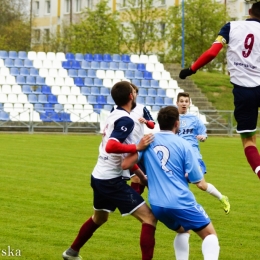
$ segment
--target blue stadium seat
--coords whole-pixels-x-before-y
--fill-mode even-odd
[[[29,94],[28,96],[28,100],[29,102],[34,104],[37,103],[38,103],[37,95],[35,94]]]
[[[18,54],[18,58],[23,60],[26,59],[27,59],[27,52],[23,51],[19,51]]]
[[[142,79],[141,82],[141,87],[146,88],[150,88],[150,86],[151,88],[150,81],[146,79]]]
[[[141,71],[136,70],[134,74],[134,77],[137,79],[143,79],[143,72]]]
[[[100,114],[101,110],[102,108],[103,110],[103,104],[94,104],[93,107],[93,111],[98,114]]]
[[[26,68],[22,67],[21,69],[20,67],[19,74],[22,76],[29,76],[30,74],[30,72],[28,68]]]
[[[54,109],[53,104],[48,103],[44,103],[44,107],[43,105],[45,111],[49,111],[50,112],[54,111]]]
[[[152,73],[152,72],[147,71],[143,71],[143,73],[144,79],[151,80],[153,80]]]
[[[74,83],[75,85],[80,87],[84,86],[84,79],[79,77],[75,77],[74,79]]]
[[[9,68],[14,67],[14,60],[9,58],[6,58],[4,62],[6,67],[8,67]]]
[[[109,63],[110,62],[102,61],[100,63],[100,69],[104,70],[108,70],[110,68]]]
[[[103,79],[98,78],[94,78],[94,85],[93,83],[94,86],[103,87]]]
[[[135,78],[134,71],[132,70],[126,70],[125,73],[125,78],[130,79],[134,79]]]
[[[64,111],[64,108],[62,104],[56,103],[58,104],[54,104],[54,110],[56,113],[60,113],[60,112]]]
[[[39,85],[45,85],[45,78],[40,76],[35,76],[36,80],[36,83],[34,84]]]
[[[79,61],[83,61],[84,59],[84,55],[81,53],[76,53],[75,56],[75,60]]]
[[[100,62],[98,61],[92,61],[91,64],[91,69],[95,69],[96,70],[100,68]]]
[[[68,72],[68,76],[74,78],[74,77],[78,77],[78,73],[76,69],[69,69]]]
[[[104,54],[103,57],[103,61],[108,62],[112,62],[112,58],[110,54]]]
[[[94,86],[93,81],[93,79],[91,78],[86,77],[84,80],[84,86],[86,86],[90,87]]]
[[[59,103],[57,101],[57,97],[56,96],[51,94],[52,95],[48,95],[47,99],[49,103],[54,104]]]
[[[0,59],[4,59],[8,58],[8,52],[3,50],[0,50]]]
[[[161,88],[158,88],[157,91],[157,95],[160,97],[166,97],[166,90]]]
[[[147,96],[146,98],[145,96],[145,105],[149,105],[150,106],[155,105],[155,102],[154,97]]]
[[[43,85],[41,91],[42,89],[42,94],[47,94],[47,95],[51,94],[51,90],[49,86],[45,85]]]
[[[94,105],[92,104],[97,104],[96,98],[97,97],[93,95],[89,95],[87,98],[88,103]]]
[[[97,96],[96,100],[98,104],[103,104],[101,105],[107,104],[106,97],[102,95],[98,95],[100,96]]]
[[[113,54],[112,57],[112,61],[117,62],[121,62],[121,55],[117,54]]]
[[[114,105],[115,103],[111,95],[108,95],[107,98],[107,104]]]
[[[166,105],[164,103],[164,98],[162,97],[157,96],[156,98],[155,96],[155,105],[162,106]]]
[[[83,60],[81,66],[82,69],[91,69],[91,62],[89,61]]]
[[[16,80],[17,84],[21,85],[26,84],[25,78],[26,77],[22,75],[18,75],[16,78]]]
[[[137,70],[144,71],[146,71],[146,67],[145,64],[140,63],[138,64],[137,65]]]
[[[0,112],[0,121],[6,121],[10,120],[9,115],[8,113],[2,110]]]
[[[156,89],[150,88],[148,90],[148,96],[152,96],[153,97],[157,96],[157,92]]]
[[[168,106],[169,105],[173,105],[173,98],[167,97],[165,97],[164,100],[164,104]]]
[[[18,58],[18,55],[16,51],[9,51],[8,56],[10,57],[8,58],[14,59]]]
[[[106,95],[104,96],[110,95],[110,89],[105,87],[101,87],[100,90],[100,95]]]
[[[96,70],[90,69],[87,71],[87,77],[94,78],[96,78]]]
[[[118,70],[119,68],[119,63],[117,62],[110,62],[110,69],[113,70]]]
[[[44,104],[45,103],[49,103],[47,99],[47,95],[41,94],[38,96],[38,102]]]
[[[119,68],[117,69],[122,70],[124,71],[129,69],[128,68],[127,63],[121,62],[119,62]]]
[[[151,87],[155,88],[159,88],[159,80],[153,80],[153,79],[149,82],[151,83]]]
[[[126,63],[132,62],[130,60],[130,56],[126,54],[122,54],[121,59],[123,62],[128,62]]]
[[[22,59],[18,59],[18,58],[14,60],[14,67],[20,68],[24,67],[24,61]]]
[[[33,61],[28,59],[24,59],[24,63],[23,66],[27,68],[31,68],[35,66],[33,66]]]
[[[93,55],[92,54],[88,54],[88,53],[84,55],[84,60],[89,61],[93,61]]]
[[[85,69],[79,69],[78,72],[78,77],[82,77],[83,78],[87,77],[87,73]]]
[[[85,87],[81,87],[81,94],[84,95],[90,95],[91,91],[91,87],[89,87],[83,86]]]
[[[104,60],[103,59],[102,54],[94,54],[93,60],[96,61],[100,62]]]
[[[30,85],[22,85],[22,91],[24,94],[28,94],[32,93],[32,90]]]
[[[62,67],[65,69],[70,69],[71,67],[71,61],[69,60],[67,61],[63,61],[62,63]]]
[[[29,70],[29,74],[32,76],[39,76],[39,70],[36,68],[30,68]]]
[[[100,95],[99,87],[92,86],[91,89],[91,95]]]
[[[75,70],[81,69],[81,65],[79,61],[75,60],[72,60],[71,63],[71,68],[73,69],[77,69]]]
[[[10,70],[10,74],[14,76],[20,75],[20,72],[18,68],[16,67],[12,67]]]
[[[75,57],[73,53],[66,53],[65,56],[66,59],[69,60],[75,60]]]
[[[138,94],[138,96],[147,96],[147,89],[143,88],[140,88]]]
[[[113,108],[113,106],[109,104],[104,104],[103,109],[109,111],[111,111]]]
[[[65,122],[71,122],[70,115],[71,114],[63,112],[61,113],[60,114],[60,121]]]
[[[25,76],[25,84],[34,85],[36,84],[36,80],[35,76],[32,76],[28,75],[30,76]]]
[[[156,112],[160,110],[161,108],[161,106],[155,105],[154,104],[151,108],[152,111],[156,111]]]
[[[137,64],[133,63],[129,63],[128,66],[128,70],[137,70]]]
[[[137,103],[145,105],[145,101],[144,97],[140,96],[137,96],[136,101]]]
[[[30,88],[32,89],[32,94],[42,94],[42,90],[41,86],[34,86]]]
[[[45,108],[44,110],[43,104],[39,103],[35,103],[34,106],[34,110],[38,112],[39,113],[45,113]]]
[[[133,79],[132,82],[134,85],[140,88],[141,86],[141,81],[138,79]]]

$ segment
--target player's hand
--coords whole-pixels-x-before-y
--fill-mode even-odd
[[[152,141],[153,143],[154,135],[150,133],[151,134],[144,135],[140,142],[136,146],[137,151],[140,151],[146,149],[147,145],[148,146]]]
[[[144,118],[142,117],[137,120],[141,123],[142,123],[146,124],[147,122],[148,121]]]
[[[195,72],[191,70],[193,69],[189,68],[185,68],[187,69],[182,69],[179,74],[179,78],[182,79],[186,79],[186,77],[191,76],[191,75],[196,73],[196,70]]]
[[[201,142],[204,142],[206,139],[206,137],[202,135],[198,135],[197,137],[196,135],[197,140]]]

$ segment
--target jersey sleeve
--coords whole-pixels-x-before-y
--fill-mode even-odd
[[[122,143],[125,141],[125,140],[130,134],[133,130],[134,126],[134,122],[131,118],[126,116],[127,117],[122,117],[115,121],[114,126],[114,128],[109,138],[112,138],[117,140]]]
[[[202,135],[206,137],[207,137],[207,129],[203,122],[198,117],[197,124],[197,135]]]
[[[224,44],[228,44],[229,42],[230,25],[230,22],[229,22],[226,24],[221,28],[217,38],[215,41],[220,42],[224,45]]]
[[[145,106],[143,109],[143,115],[145,116],[143,116],[147,121],[151,121],[154,122],[154,120],[149,111]]]

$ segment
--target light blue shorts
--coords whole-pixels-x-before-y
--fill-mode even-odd
[[[184,231],[192,230],[196,232],[197,231],[201,230],[208,225],[211,221],[209,217],[201,205],[197,204],[196,205],[186,209],[175,209],[165,208],[157,206],[151,205],[152,211],[156,218],[164,224],[170,229],[175,231],[178,230],[181,226],[186,230]]]

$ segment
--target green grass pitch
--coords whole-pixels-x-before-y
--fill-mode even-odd
[[[83,222],[93,213],[92,204],[92,191],[90,185],[90,174],[96,162],[99,144],[101,139],[101,135],[73,135],[49,134],[45,135],[37,134],[0,134],[0,141],[0,208],[0,259],[56,260],[61,258],[62,252],[71,244]],[[249,166],[244,155],[240,138],[216,137],[209,137],[207,141],[201,144],[201,149],[208,172],[205,179],[216,186],[221,192],[229,197],[231,204],[231,212],[227,217],[216,199],[192,186],[194,192],[198,202],[202,204],[204,208],[211,218],[219,237],[221,249],[219,260],[242,260],[259,259],[259,214],[260,210],[259,187],[259,181]],[[122,217],[117,211],[110,215],[109,221],[97,231],[81,251],[84,260],[134,260],[141,259],[139,245],[140,223],[132,217]],[[156,234],[155,260],[175,259],[172,245],[175,234],[158,222]],[[190,260],[202,259],[200,238],[193,232],[190,238]],[[12,250],[13,256],[7,257],[8,250]],[[147,201],[147,190],[143,195]]]

